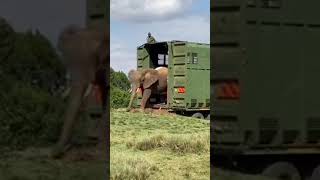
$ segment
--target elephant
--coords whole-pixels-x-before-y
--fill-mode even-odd
[[[142,88],[142,96],[141,107],[140,107],[142,111],[145,111],[146,105],[148,104],[150,96],[153,94],[159,94],[165,92],[166,92],[167,88],[168,68],[164,67],[159,67],[155,69],[147,68],[149,69],[137,70],[130,70],[128,74],[129,79],[132,88],[130,101],[128,106],[127,111],[131,111],[133,101],[136,96],[138,88]]]
[[[69,25],[59,34],[58,43],[58,48],[61,52],[68,68],[70,70],[71,80],[70,84],[71,88],[67,106],[65,113],[63,127],[58,141],[51,155],[55,158],[62,157],[68,146],[75,125],[82,109],[85,106],[88,99],[85,95],[92,89],[93,83],[98,87],[101,97],[101,106],[103,109],[103,118],[101,118],[100,133],[99,138],[100,138],[99,142],[106,143],[107,136],[106,131],[108,124],[106,116],[107,112],[109,87],[108,80],[109,68],[108,63],[110,58],[109,53],[109,36],[106,31],[97,30],[85,28],[81,28],[73,25]]]

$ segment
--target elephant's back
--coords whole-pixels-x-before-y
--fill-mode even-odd
[[[157,70],[161,78],[163,77],[167,77],[168,75],[168,68],[164,67],[158,67],[154,70]]]
[[[164,67],[163,67],[159,67],[155,69],[158,71],[159,75],[159,85],[158,90],[161,91],[165,91],[167,87],[168,70],[168,68]]]

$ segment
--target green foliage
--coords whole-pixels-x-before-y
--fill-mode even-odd
[[[111,67],[110,69],[110,82],[111,87],[116,87],[124,91],[126,91],[130,89],[130,83],[126,75],[126,74],[121,71],[118,72],[114,71]]]
[[[41,89],[32,87],[21,82],[6,79],[2,79],[5,85],[12,84],[4,87],[7,93],[0,95],[0,138],[0,146],[10,146],[16,148],[22,148],[31,144],[34,145],[38,145],[46,143],[54,142],[58,136],[62,122],[64,103],[58,98],[52,96],[47,92]]]
[[[110,82],[111,90],[110,88],[111,99],[111,103],[110,101],[111,108],[121,108],[126,107],[129,103],[130,98],[130,94],[128,91],[130,87],[130,83],[126,75],[122,72],[115,72],[111,67],[110,69]]]
[[[116,87],[112,87],[111,90],[111,96],[110,101],[111,99],[110,105],[111,103],[111,108],[122,108],[126,107],[129,103],[130,98],[130,94],[126,91],[122,90],[121,89]]]
[[[30,32],[24,33],[16,33],[14,47],[13,51],[7,59],[1,62],[1,68],[4,74],[9,74],[15,77],[17,80],[25,82],[49,91],[54,89],[58,86],[64,84],[65,71],[64,66],[49,41],[41,34],[38,31],[34,33]]]
[[[0,147],[23,148],[32,145],[42,145],[56,141],[62,124],[62,117],[65,105],[62,99],[54,96],[53,94],[60,86],[64,84],[65,71],[64,66],[49,41],[37,31],[33,33],[30,31],[25,33],[19,33],[13,32],[10,34],[14,36],[13,47],[8,55],[0,61],[0,143]],[[0,32],[6,29],[0,25]],[[4,43],[3,46],[10,46]]]
[[[12,50],[14,43],[14,35],[15,33],[11,26],[10,26],[6,20],[0,17],[0,62],[7,58],[8,56]]]

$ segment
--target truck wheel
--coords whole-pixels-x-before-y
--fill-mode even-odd
[[[301,180],[301,177],[298,170],[291,164],[286,162],[277,162],[269,166],[265,169],[263,170],[262,175],[276,178],[280,180]]]
[[[311,180],[319,180],[320,178],[320,165],[318,165],[313,171],[312,175],[310,179]]]
[[[204,119],[204,117],[202,113],[196,112],[198,113],[194,113],[192,116],[193,118]]]
[[[206,120],[210,120],[210,114],[208,114],[206,118]]]

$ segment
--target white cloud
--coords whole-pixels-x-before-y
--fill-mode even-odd
[[[183,17],[163,22],[156,22],[149,25],[142,26],[142,28],[148,29],[152,29],[149,31],[156,32],[157,35],[158,33],[158,41],[167,41],[176,40],[191,41],[196,42],[209,43],[210,41],[210,22],[209,17],[201,16],[185,16],[187,17]]]
[[[162,20],[169,19],[173,17],[176,17],[185,13],[188,8],[192,5],[193,0],[111,0],[111,18],[125,20],[140,22],[148,22],[156,20]]]
[[[121,41],[111,39],[110,44],[111,44],[110,49],[110,56],[111,62],[110,60],[110,65],[114,70],[118,71],[122,71],[126,73],[131,69],[134,69],[136,66],[136,60],[135,62],[136,56],[135,51],[135,47],[131,47],[126,45],[127,44]]]
[[[111,65],[116,71],[120,70],[126,73],[131,69],[136,69],[136,47],[145,43],[147,34],[146,32],[150,31],[157,41],[164,41],[179,40],[195,42],[210,43],[210,17],[193,15],[194,16],[189,16],[177,18],[166,21],[156,21],[149,24],[133,24],[127,25],[131,28],[127,31],[130,32],[130,38],[129,38],[123,34],[117,34],[116,31],[112,31],[111,44]]]

